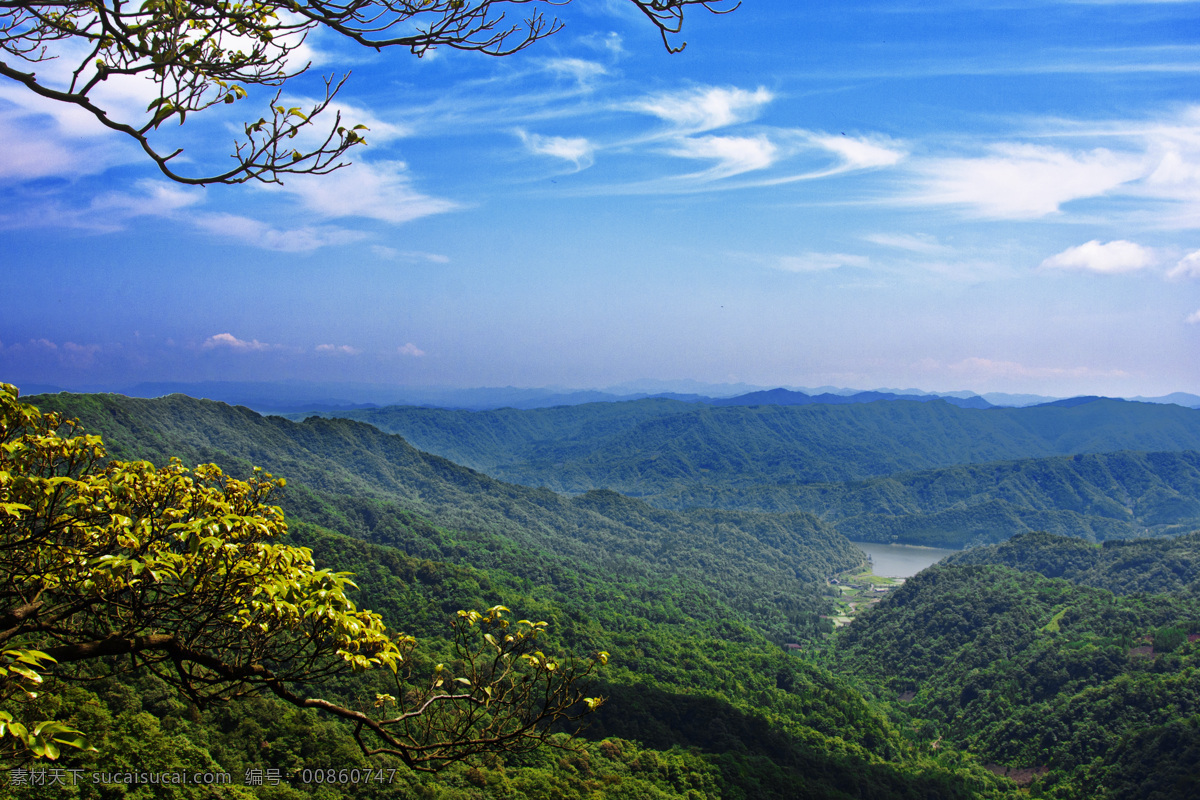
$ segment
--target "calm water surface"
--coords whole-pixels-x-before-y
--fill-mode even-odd
[[[864,542],[853,543],[872,557],[874,575],[896,578],[905,578],[910,577],[947,556],[960,551],[954,550],[898,544],[885,544]]]

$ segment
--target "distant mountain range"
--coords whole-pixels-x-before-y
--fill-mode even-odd
[[[179,394],[249,407],[262,413],[328,412],[399,405],[473,410],[532,409],[657,398],[720,406],[847,404],[901,399],[922,402],[941,400],[963,408],[1024,407],[1049,403],[1076,403],[1092,401],[1097,397],[1061,398],[1027,394],[952,392],[925,392],[915,389],[880,389],[864,391],[827,386],[812,389],[751,387],[741,384],[721,385],[678,381],[678,388],[696,391],[634,391],[639,384],[628,384],[606,389],[572,389],[497,387],[488,388],[410,387],[360,383],[284,382],[154,382],[123,386],[62,387],[42,384],[26,384],[21,387],[24,394],[47,394],[68,391],[111,392],[132,397],[151,398]],[[1132,397],[1131,401],[1200,408],[1199,395],[1178,392],[1160,397]],[[646,389],[662,389],[675,384],[645,383]]]
[[[678,510],[705,508],[762,512],[813,513],[851,539],[952,547],[999,541],[1021,531],[1044,530],[1098,540],[1200,529],[1200,410],[1100,398],[1078,398],[1025,408],[962,407],[940,398],[877,397],[874,402],[821,402],[807,395],[780,390],[716,403],[687,403],[660,398],[528,410],[506,409],[483,411],[398,407],[324,413],[360,420],[404,437],[417,447],[508,481],[570,493],[607,489],[638,497],[657,507]]]

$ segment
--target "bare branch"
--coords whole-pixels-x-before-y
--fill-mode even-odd
[[[571,0],[219,0],[147,0],[136,6],[120,0],[0,0],[0,51],[31,65],[74,55],[66,86],[49,86],[34,73],[0,61],[0,75],[20,83],[39,96],[81,107],[110,129],[133,138],[167,178],[186,184],[280,183],[285,175],[326,174],[347,165],[343,158],[349,149],[365,143],[361,127],[344,125],[338,116],[318,146],[295,150],[290,143],[328,107],[346,79],[326,78],[325,97],[308,110],[280,108],[281,87],[308,70],[309,66],[291,67],[288,60],[313,29],[329,30],[372,49],[403,47],[419,57],[439,46],[506,57],[562,30],[562,21],[544,14],[541,7],[568,4]],[[245,138],[234,143],[234,167],[203,176],[186,175],[171,166],[182,150],[162,151],[153,141],[162,124],[245,99],[254,87],[277,88],[269,115],[244,126]],[[91,95],[100,84],[113,79],[146,78],[157,87],[157,96],[140,120],[116,120]],[[687,43],[674,46],[669,39],[681,31],[686,6],[699,6],[715,14],[734,10],[714,0],[631,0],[658,29],[669,52],[679,52]],[[520,6],[524,16],[511,19],[507,15]],[[69,44],[84,44],[83,55]]]

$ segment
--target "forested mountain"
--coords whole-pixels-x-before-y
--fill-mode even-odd
[[[923,402],[900,400],[841,405],[718,407],[652,399],[522,411],[510,409],[476,412],[426,408],[396,407],[340,412],[336,415],[365,421],[385,431],[400,434],[415,446],[506,480],[570,492],[606,488],[637,496],[660,496],[695,491],[704,486],[725,488],[843,481],[976,463],[1090,453],[1200,450],[1200,409],[1100,399],[1069,407],[965,409],[941,401]]]
[[[812,395],[802,392],[779,388],[770,390],[758,391],[726,398],[707,398],[703,401],[715,406],[744,406],[777,405],[791,406],[817,404],[855,404],[881,401],[904,400],[911,402],[930,402],[940,400],[956,406],[967,408],[989,408],[993,405],[981,397],[974,395],[968,397],[904,394],[881,391],[867,391],[842,394],[823,393]]]
[[[952,548],[1001,541],[1016,533],[1041,530],[1084,538],[1091,541],[1177,533],[1200,529],[1200,453],[1193,451],[1151,453],[1123,452],[976,464],[892,475],[862,481],[727,488],[703,486],[692,491],[649,496],[645,500],[661,507],[685,509],[694,507],[743,508],[767,511],[801,510],[813,513],[854,541],[900,542]]]
[[[1200,456],[1189,447],[1200,440],[1200,410],[1087,398],[1072,404],[1021,409],[966,410],[938,402],[883,401],[857,405],[705,408],[664,400],[601,404],[530,411],[471,412],[397,407],[343,413],[412,439],[420,446],[509,480],[574,492],[603,486],[637,496],[658,507],[679,510],[706,508],[813,513],[852,540],[908,543],[952,548],[999,541],[1021,531],[1044,530],[1093,540],[1176,533],[1200,529]],[[996,455],[1037,457],[994,462]],[[913,465],[956,464],[914,471]],[[1133,452],[1154,446],[1165,452]]]
[[[698,512],[681,516],[603,491],[572,499],[498,482],[417,450],[368,426],[344,420],[292,423],[217,404],[178,398],[156,401],[62,395],[38,401],[80,417],[91,429],[112,438],[114,456],[216,461],[235,473],[255,463],[291,478],[286,499],[295,542],[311,547],[320,564],[357,573],[365,604],[379,609],[394,627],[422,635],[420,658],[437,662],[446,648],[437,631],[456,608],[502,604],[552,624],[547,648],[584,653],[604,648],[613,654],[598,689],[610,698],[586,733],[594,741],[581,752],[493,758],[425,782],[403,771],[400,786],[366,786],[367,796],[562,798],[607,796],[633,798],[1001,797],[1011,785],[957,754],[948,758],[920,751],[886,715],[843,679],[780,648],[780,635],[804,641],[817,635],[817,615],[826,605],[809,578],[859,561],[860,553],[811,517]],[[72,753],[62,766],[84,769],[284,769],[364,765],[334,724],[263,699],[205,710],[182,701],[151,677],[140,674],[78,686],[49,686],[43,697],[66,721],[88,732],[102,751]],[[279,798],[362,796],[361,786],[294,785],[231,793]],[[369,674],[327,688],[333,698],[360,695],[371,687]],[[205,797],[201,787],[172,787],[173,797]],[[79,788],[75,796],[106,797],[95,789]],[[15,795],[37,797],[37,786]]]
[[[1047,577],[1068,579],[1076,583],[1106,589],[1116,594],[1153,593],[1182,593],[1200,597],[1200,532],[1174,538],[1121,540],[1107,541],[1100,545],[1090,544],[1079,539],[1042,532],[1019,534],[1001,544],[974,548],[951,556],[941,562],[947,565],[992,564],[1041,574]]]
[[[1195,598],[1169,594],[1120,596],[1102,589],[996,566],[937,566],[924,571],[838,634],[836,660],[840,669],[878,686],[927,738],[936,736],[941,745],[968,749],[1000,769],[1036,779],[1040,796],[1099,798],[1186,798],[1200,791],[1196,757],[1200,750],[1200,646],[1187,635],[1200,632],[1200,607]],[[1043,541],[1044,560],[1055,546]]]

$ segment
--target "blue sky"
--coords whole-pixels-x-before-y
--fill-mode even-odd
[[[352,381],[403,385],[603,387],[639,379],[1076,394],[1155,395],[1200,388],[1200,2],[957,2],[816,4],[786,0],[748,0],[730,15],[691,14],[685,24],[686,51],[672,56],[625,0],[578,0],[560,11],[567,28],[526,51],[504,59],[440,50],[420,60],[404,52],[375,54],[322,35],[308,40],[311,74],[287,87],[289,105],[313,98],[323,73],[353,71],[339,101],[344,117],[371,128],[353,166],[329,176],[289,180],[284,187],[186,187],[168,182],[127,142],[79,115],[0,82],[0,293],[0,380],[77,387],[126,385],[142,381],[259,380]],[[254,96],[163,132],[199,170],[225,161],[234,129],[270,97]],[[115,87],[108,101],[124,114],[144,107],[144,86]]]

